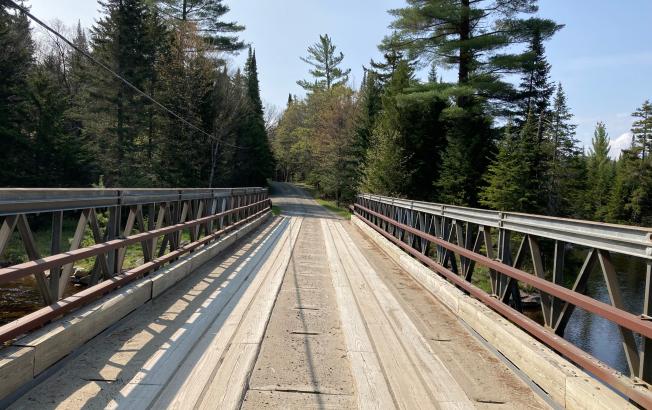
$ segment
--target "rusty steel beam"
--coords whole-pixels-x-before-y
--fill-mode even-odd
[[[355,212],[367,225],[434,271],[466,291],[471,295],[508,319],[542,342],[592,374],[600,380],[623,394],[645,408],[652,408],[652,395],[636,389],[617,376],[614,370],[566,340],[543,327],[533,320],[488,294],[452,271],[439,264],[429,257],[423,254],[409,245],[378,227],[359,212]],[[359,205],[353,205],[405,230],[406,226],[393,221],[386,217]],[[424,234],[428,240],[437,239],[438,243],[444,242],[436,238],[432,238]],[[506,265],[499,264],[507,268],[514,269]]]
[[[20,318],[1,327],[0,328],[0,344],[11,340],[46,324],[50,321],[96,300],[110,292],[131,282],[158,268],[168,262],[172,261],[204,244],[209,242],[220,236],[225,234],[242,225],[263,216],[272,210],[266,208],[251,216],[234,223],[212,234],[194,242],[185,245],[156,259],[152,260],[75,294]]]

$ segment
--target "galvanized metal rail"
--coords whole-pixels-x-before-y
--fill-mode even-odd
[[[652,324],[650,320],[652,271],[652,229],[590,222],[524,214],[483,210],[363,194],[358,196],[353,208],[356,215],[381,234],[429,267],[509,319],[549,346],[641,405],[652,409],[651,397],[632,387],[638,381],[652,382]],[[624,351],[633,383],[623,383],[622,379],[615,376],[616,372],[561,337],[573,311],[576,307],[609,320],[619,326]],[[625,310],[616,271],[612,262],[612,254],[620,254],[643,259],[646,267],[645,297],[640,316]],[[563,285],[564,261],[568,246],[586,247],[587,253],[581,268],[570,290]],[[523,315],[519,282],[526,283],[539,291],[543,326]],[[585,295],[589,275],[594,268],[599,268],[609,292],[610,305]],[[488,293],[472,284],[476,263],[488,268],[491,288]],[[545,241],[553,242],[548,255],[540,244]],[[544,271],[544,259],[549,256],[553,267]],[[512,250],[513,238],[519,244],[514,257]],[[529,258],[531,273],[522,268]],[[640,335],[641,343],[637,344],[636,335]]]
[[[199,247],[203,246],[234,229],[269,212],[271,203],[265,188],[239,188],[229,189],[0,189],[0,257],[13,237],[17,237],[23,245],[29,261],[0,269],[0,285],[33,275],[44,307],[0,328],[0,343],[8,341],[74,309],[89,303],[114,289],[122,286]],[[42,257],[29,222],[30,218],[50,218],[52,223],[50,255]],[[75,262],[93,259],[93,267],[87,278],[89,288],[64,298],[64,292],[68,289]],[[124,267],[127,248],[139,245],[143,263],[126,271]],[[64,218],[77,217],[76,228],[67,251],[63,249],[64,239],[62,234]],[[81,247],[87,232],[91,233],[95,244]],[[182,243],[182,232],[187,232],[190,241]]]

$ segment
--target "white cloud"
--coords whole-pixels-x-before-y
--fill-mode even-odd
[[[625,132],[615,139],[610,141],[610,156],[612,159],[616,159],[619,157],[622,150],[630,148],[631,146],[632,132]]]

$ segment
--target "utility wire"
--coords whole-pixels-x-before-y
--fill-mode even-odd
[[[4,3],[9,7],[11,7],[21,12],[46,30],[62,40],[69,46],[91,61],[110,73],[129,87],[148,100],[172,116],[176,118],[193,129],[224,145],[239,149],[248,149],[248,148],[221,141],[214,136],[193,124],[155,99],[151,96],[137,87],[105,64],[94,57],[84,50],[78,47],[64,36],[30,13],[28,9],[18,4],[12,0],[0,0],[0,2]]]

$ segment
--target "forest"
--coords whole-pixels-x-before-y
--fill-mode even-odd
[[[404,7],[389,11],[393,21],[379,47],[383,58],[369,61],[360,87],[353,87],[345,57],[329,34],[320,35],[302,58],[308,74],[297,82],[306,93],[300,96],[289,94],[286,108],[278,116],[261,101],[256,51],[239,37],[245,27],[228,19],[228,6],[221,0],[103,0],[100,17],[92,27],[54,27],[73,41],[74,48],[52,35],[39,35],[26,15],[0,1],[0,162],[0,187],[212,187],[264,185],[270,179],[308,183],[322,195],[345,205],[360,191],[442,203],[647,226],[652,226],[652,103],[632,101],[632,145],[614,160],[609,156],[610,142],[605,123],[597,122],[591,147],[580,146],[563,85],[551,77],[545,45],[564,25],[538,16],[537,0],[406,0]],[[236,67],[227,57],[236,53],[248,53],[244,67]],[[442,81],[441,70],[454,71],[456,81]],[[96,63],[101,62],[120,77],[110,75]]]
[[[208,187],[264,185],[273,171],[273,158],[270,150],[259,87],[255,51],[237,37],[243,26],[221,19],[230,9],[219,0],[107,0],[99,3],[102,14],[93,27],[69,29],[59,23],[55,30],[69,35],[75,49],[51,34],[35,39],[35,29],[25,15],[5,5],[0,6],[0,128],[1,152],[0,187]],[[249,52],[244,69],[229,66],[224,57],[238,51]],[[84,54],[108,67],[120,77],[113,76]]]
[[[632,145],[615,160],[610,159],[610,141],[604,122],[597,122],[591,147],[580,147],[563,85],[552,78],[544,43],[564,27],[561,23],[537,17],[537,1],[407,0],[405,7],[389,11],[393,20],[388,34],[379,45],[384,57],[381,61],[369,61],[360,89],[351,89],[343,54],[328,35],[321,36],[303,59],[309,66],[310,79],[297,81],[306,91],[306,98],[289,95],[287,108],[269,136],[277,163],[276,177],[283,180],[304,181],[317,187],[325,195],[347,204],[358,191],[441,203],[646,226],[652,226],[652,104],[633,102]],[[455,82],[444,82],[438,72],[443,67],[457,73]],[[427,79],[418,78],[419,73],[429,68]]]

